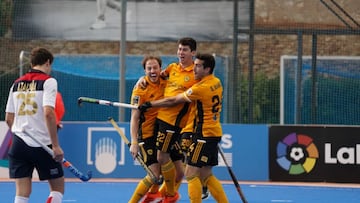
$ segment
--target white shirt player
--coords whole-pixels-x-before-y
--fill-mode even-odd
[[[50,145],[51,141],[45,119],[43,108],[45,106],[50,106],[54,108],[56,99],[57,87],[57,81],[53,78],[49,78],[44,81],[43,90],[37,90],[29,86],[17,91],[13,91],[14,83],[10,89],[10,90],[6,108],[6,112],[13,113],[16,115],[12,127],[11,131],[22,139],[28,145],[32,147],[39,147],[41,146],[23,132],[25,130],[30,133],[45,145]],[[35,83],[37,81],[32,81]]]

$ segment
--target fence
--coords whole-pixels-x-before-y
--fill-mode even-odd
[[[359,99],[359,64],[356,60],[344,62],[340,60],[330,63],[321,61],[323,57],[335,59],[360,56],[360,31],[358,10],[360,6],[358,1],[314,1],[310,0],[296,1],[277,0],[271,1],[258,0],[254,1],[244,0],[242,1],[213,1],[205,5],[202,1],[142,2],[128,1],[127,29],[128,41],[126,45],[127,55],[141,56],[150,52],[163,56],[175,55],[177,37],[186,36],[194,36],[199,42],[198,51],[214,53],[218,56],[236,60],[231,60],[225,81],[227,86],[224,104],[228,108],[223,118],[224,123],[311,124],[331,124],[360,125]],[[23,50],[29,51],[34,46],[45,45],[58,55],[99,55],[104,57],[119,54],[119,26],[120,16],[117,11],[110,9],[106,15],[107,29],[93,30],[88,29],[96,18],[96,7],[94,1],[62,1],[58,0],[48,1],[18,1],[2,1],[0,17],[0,84],[1,106],[0,120],[4,120],[4,111],[9,88],[12,82],[19,74],[19,53]],[[167,18],[157,14],[150,14],[144,9],[152,7],[154,11],[166,11]],[[30,15],[35,9],[45,8],[43,13],[49,16]],[[178,28],[188,26],[184,31]],[[110,88],[115,84],[105,84]],[[73,119],[68,114],[65,119]],[[181,8],[186,14],[177,11]],[[58,11],[53,15],[55,7]]]

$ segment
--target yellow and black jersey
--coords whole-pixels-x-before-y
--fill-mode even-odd
[[[185,91],[198,81],[195,80],[193,70],[194,66],[193,64],[185,68],[181,68],[180,64],[176,63],[172,63],[167,67],[165,71],[168,76],[167,85],[164,93],[164,97],[168,97],[175,96]],[[185,127],[187,120],[189,109],[189,104],[183,103],[172,107],[168,107],[160,108],[158,114],[158,118],[163,121],[171,125],[182,128]]]
[[[164,90],[166,85],[166,80],[160,79],[160,83],[152,83],[146,75],[145,80],[146,80],[148,85],[147,84],[146,88],[141,88],[140,85],[135,86],[132,93],[131,100],[131,104],[134,105],[140,105],[148,101],[152,101],[160,99],[162,99],[164,94]],[[154,132],[155,120],[156,120],[158,108],[150,108],[145,113],[145,120],[143,124],[142,122],[142,138],[144,139],[153,136]]]
[[[223,88],[220,80],[212,74],[210,75],[206,76],[199,82],[194,85],[184,93],[184,97],[190,101],[195,103],[194,109],[195,117],[195,128],[194,132],[198,135],[202,135],[204,137],[222,137],[222,130],[220,120],[220,115],[222,108],[222,100]]]
[[[190,102],[192,103],[188,103],[190,104],[188,117],[187,122],[185,126],[185,127],[182,128],[181,133],[192,133],[194,132],[195,124],[195,105],[194,107],[195,102]]]

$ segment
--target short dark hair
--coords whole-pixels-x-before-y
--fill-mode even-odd
[[[153,59],[157,61],[159,64],[161,68],[162,64],[162,61],[160,57],[158,56],[151,55],[148,55],[144,56],[144,57],[141,63],[142,63],[143,68],[145,69],[146,63],[148,60],[152,60]]]
[[[197,45],[196,40],[190,37],[185,37],[183,38],[182,38],[178,40],[178,44],[185,45],[185,46],[189,46],[191,51],[196,51],[197,47]]]
[[[215,59],[213,55],[209,54],[207,54],[197,53],[195,58],[201,60],[205,62],[203,64],[204,68],[209,67],[210,69],[210,73],[212,74],[214,70],[215,66]]]
[[[46,49],[42,47],[37,47],[33,49],[32,50],[30,56],[30,61],[32,66],[42,65],[46,63],[49,59],[50,64],[52,64],[54,59],[54,57],[52,53]]]

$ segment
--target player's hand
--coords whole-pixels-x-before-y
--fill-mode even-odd
[[[54,153],[54,157],[53,157],[55,161],[60,162],[62,161],[64,157],[64,153],[61,147],[53,147],[52,149]]]
[[[164,79],[167,79],[168,77],[167,72],[166,74],[165,70],[164,70],[160,72],[160,77]]]
[[[135,158],[139,151],[139,145],[136,143],[134,143],[130,145],[130,149],[129,150],[133,158],[135,159]]]
[[[147,86],[148,85],[146,80],[144,76],[143,76],[139,78],[135,85],[135,87],[139,87],[143,89],[145,89]]]
[[[139,106],[138,105],[138,109],[142,112],[146,112],[147,110],[148,109],[152,107],[152,106],[151,102],[146,102],[144,103]]]

